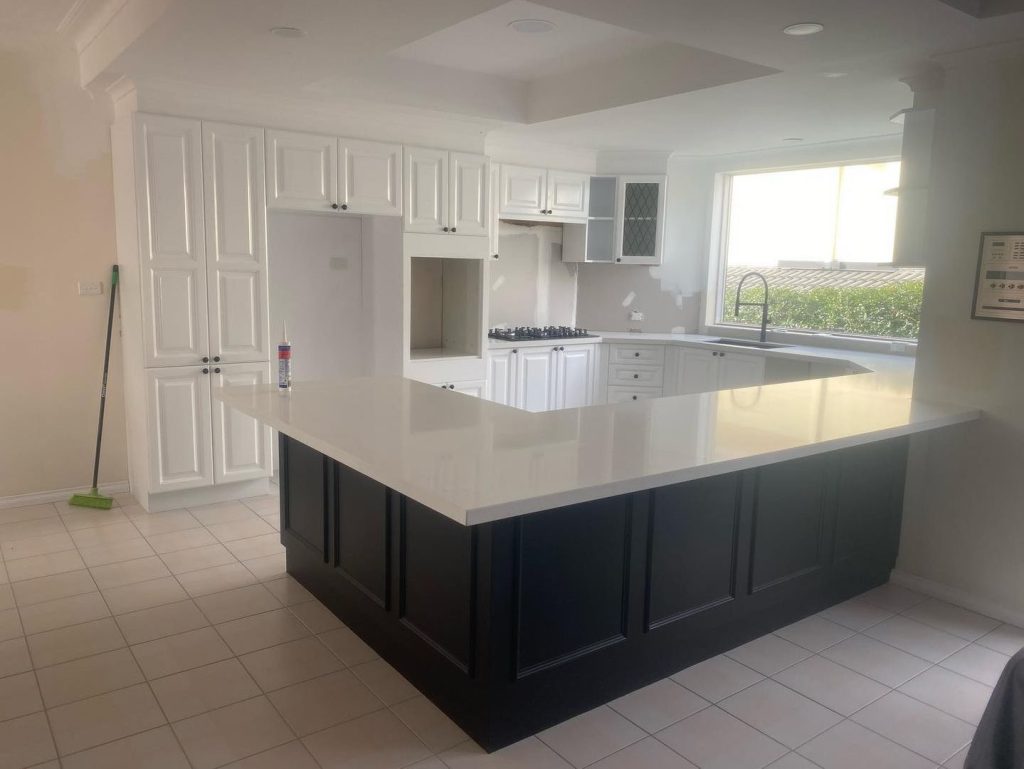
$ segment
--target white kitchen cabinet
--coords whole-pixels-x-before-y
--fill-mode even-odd
[[[490,231],[490,172],[488,160],[484,156],[451,151],[448,164],[449,170],[449,230],[458,234],[488,236]]]
[[[209,353],[206,247],[204,236],[202,149],[200,121],[149,115],[139,117],[135,127],[135,165],[140,277],[143,299],[143,343],[146,366],[176,366],[200,363]]]
[[[516,349],[491,349],[488,354],[487,385],[487,399],[508,406],[516,406],[516,396],[515,387],[516,383],[515,364],[518,353]]]
[[[254,419],[226,406],[223,402],[214,400],[213,405],[212,434],[214,479],[217,484],[266,477],[272,472],[272,443],[271,430]],[[209,378],[211,387],[223,387],[245,385],[264,385],[271,381],[270,363],[253,363],[231,364],[214,367]]]
[[[267,235],[265,216],[263,130],[249,127],[211,123],[203,123],[203,155],[209,321],[209,356],[216,362],[242,363],[269,360]]]
[[[338,140],[340,199],[339,208],[351,214],[382,215],[402,215],[402,165],[403,149],[401,145],[342,138]]]
[[[689,394],[762,385],[765,380],[765,360],[764,355],[681,347],[676,350],[677,357],[676,376],[673,394]]]
[[[547,208],[547,169],[502,164],[500,170],[500,211],[502,216],[517,214],[539,216],[544,215]]]
[[[214,484],[210,375],[210,368],[201,366],[151,368],[145,372],[147,395],[147,420],[151,442],[150,459],[150,490],[163,491],[187,489]]]
[[[486,390],[486,382],[481,380],[473,380],[475,381],[457,382],[453,383],[455,388],[449,388],[457,392],[479,398],[483,398]]]
[[[596,350],[596,345],[564,345],[555,353],[556,363],[555,408],[573,408],[591,405],[593,398]]]
[[[617,263],[630,264],[657,265],[662,263],[663,238],[666,197],[666,177],[657,175],[629,175],[619,177],[617,196],[616,221],[617,238],[615,259]]]
[[[590,177],[588,174],[550,170],[547,175],[546,188],[547,211],[549,215],[564,220],[574,219],[584,223],[588,215],[588,208]]]
[[[501,216],[505,218],[524,218],[530,220],[541,220],[549,217],[556,222],[587,222],[588,212],[590,178],[588,174],[503,164],[499,174],[500,196],[499,203]]]
[[[546,347],[524,348],[520,349],[516,361],[516,407],[530,411],[537,412],[556,409],[556,369],[557,359],[550,348]]]
[[[309,211],[331,211],[338,203],[338,172],[337,155],[338,141],[336,137],[275,130],[267,130],[266,135],[266,174],[268,207],[274,209]]]
[[[735,353],[731,352],[720,352],[718,359],[718,389],[730,389],[764,385],[765,380],[765,359],[764,355]]]

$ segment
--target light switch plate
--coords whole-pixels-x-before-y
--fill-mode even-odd
[[[100,281],[78,281],[78,292],[79,296],[101,295],[103,292],[103,283]]]

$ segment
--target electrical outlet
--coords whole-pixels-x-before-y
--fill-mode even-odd
[[[79,296],[103,295],[103,283],[100,281],[78,281],[78,292]]]
[[[632,321],[642,321],[646,318],[643,312],[639,310],[631,310],[629,319]]]

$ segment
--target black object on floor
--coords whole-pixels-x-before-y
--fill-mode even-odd
[[[980,722],[965,762],[964,769],[1021,769],[1024,765],[1024,649],[1012,657],[1002,672]]]

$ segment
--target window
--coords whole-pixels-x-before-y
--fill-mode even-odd
[[[900,163],[896,161],[737,174],[727,176],[721,277],[715,322],[758,327],[761,319],[759,307],[742,308],[738,317],[733,313],[739,279],[750,270],[762,273],[769,282],[770,327],[884,338],[917,339],[924,269],[895,267],[892,263],[898,198],[885,192],[899,185]],[[745,283],[742,301],[761,301],[762,287],[758,280]]]

